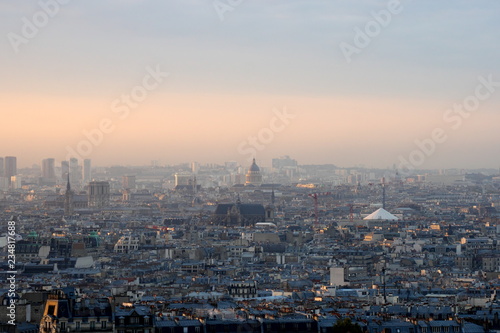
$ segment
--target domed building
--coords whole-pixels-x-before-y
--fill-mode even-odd
[[[254,157],[253,162],[248,171],[246,175],[246,181],[245,185],[249,185],[260,186],[262,183],[262,175],[260,171],[260,169],[256,163],[255,159]]]

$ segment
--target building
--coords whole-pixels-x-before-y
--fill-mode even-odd
[[[283,156],[283,157],[272,159],[272,168],[275,169],[279,170],[285,168],[289,168],[293,169],[297,168],[298,164],[296,160],[292,159],[288,156]]]
[[[61,161],[61,178],[64,182],[66,180],[69,174],[69,162],[67,161]]]
[[[17,174],[17,158],[12,156],[6,156],[4,160],[4,176],[10,184],[11,182],[11,177],[16,176]]]
[[[55,167],[55,159],[53,158],[48,158],[43,160],[42,161],[42,183],[47,184],[55,184],[56,180]]]
[[[191,192],[195,192],[199,190],[201,186],[197,184],[196,176],[193,175],[189,173],[176,173],[175,176],[175,187],[173,187],[177,190],[183,190]]]
[[[14,176],[13,175],[10,179],[10,188],[13,189],[21,189],[22,187],[22,177],[18,175]]]
[[[49,295],[45,305],[44,314],[40,323],[40,333],[69,332],[113,332],[114,328],[112,307],[108,298],[77,298],[75,289],[70,287],[60,290],[56,290]]]
[[[69,169],[71,181],[74,184],[80,184],[81,179],[79,170],[78,159],[76,158],[71,158],[69,162]]]
[[[135,189],[136,187],[136,176],[134,175],[126,175],[122,177],[122,188],[125,189]]]
[[[88,204],[89,208],[101,208],[109,206],[110,200],[110,186],[109,182],[105,181],[93,181],[89,183],[88,194]]]
[[[90,182],[92,178],[91,167],[91,160],[89,159],[84,159],[83,164],[83,172],[82,176],[83,180],[83,183],[86,184]]]
[[[266,210],[264,206],[260,204],[242,204],[239,198],[235,204],[218,204],[211,220],[216,224],[238,226],[252,226],[259,222],[262,222],[266,220]]]
[[[200,168],[200,164],[197,162],[192,162],[191,165],[191,172],[194,174],[198,174]]]
[[[175,187],[179,186],[183,186],[192,185],[193,179],[193,177],[191,173],[177,173],[174,175],[175,179]]]
[[[135,306],[133,307],[126,307],[118,309],[115,309],[115,313],[114,320],[115,332],[122,333],[134,332],[139,333],[153,333],[155,330],[155,319],[154,312],[151,312],[151,309],[145,306]]]
[[[253,159],[253,162],[248,171],[246,175],[246,185],[250,185],[259,186],[262,184],[262,175],[260,171],[260,169],[256,163],[255,159]]]
[[[2,157],[0,157],[0,177],[4,177],[4,158]]]
[[[250,282],[234,282],[229,285],[228,290],[229,295],[233,297],[242,298],[253,298],[257,297],[257,283],[254,281]]]

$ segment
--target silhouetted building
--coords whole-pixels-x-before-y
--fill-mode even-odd
[[[48,158],[43,160],[42,161],[42,181],[44,184],[55,183],[56,179],[55,168],[55,162],[54,158]]]
[[[83,183],[86,184],[90,182],[91,180],[92,175],[91,172],[91,160],[89,159],[84,159],[83,164],[83,175],[82,173],[83,179]]]
[[[71,158],[69,162],[69,169],[71,181],[74,185],[77,184],[79,184],[81,179],[79,170],[78,159],[76,158]]]
[[[255,223],[262,222],[266,220],[266,211],[263,205],[259,204],[242,204],[239,200],[234,204],[218,204],[215,211],[212,220],[215,224],[244,226],[255,225]]]
[[[88,206],[91,208],[101,208],[109,206],[110,198],[110,187],[109,182],[105,181],[93,181],[89,183],[88,194]]]
[[[4,177],[8,179],[7,180],[10,185],[11,182],[11,177],[16,176],[17,174],[17,158],[12,156],[6,156],[4,162]]]
[[[296,160],[292,159],[288,156],[283,156],[283,157],[272,159],[272,166],[274,169],[291,168],[296,168],[298,164]]]
[[[63,181],[66,180],[69,174],[69,162],[67,161],[61,161],[61,178]]]

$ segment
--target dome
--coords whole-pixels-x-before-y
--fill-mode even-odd
[[[253,162],[248,171],[246,175],[246,180],[245,184],[246,186],[251,185],[261,185],[262,183],[262,176],[260,170],[260,169],[253,158]]]
[[[256,163],[255,159],[254,157],[252,165],[250,166],[249,171],[254,172],[260,172],[260,168],[258,167]]]

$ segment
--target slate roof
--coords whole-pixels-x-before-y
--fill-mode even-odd
[[[218,204],[216,209],[215,211],[215,215],[226,215],[228,210],[230,210],[233,206],[237,205],[239,207],[241,215],[260,215],[265,216],[265,209],[263,205],[261,204]]]

